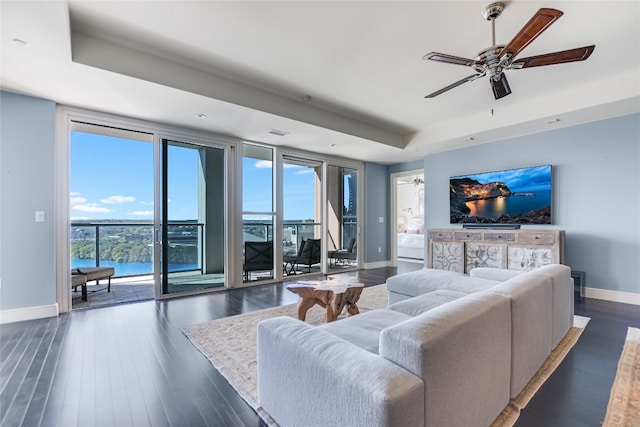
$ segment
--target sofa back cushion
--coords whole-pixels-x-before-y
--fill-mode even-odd
[[[553,324],[552,337],[552,348],[555,348],[569,330],[573,324],[574,312],[574,289],[573,280],[571,276],[571,270],[569,266],[558,264],[550,264],[531,271],[530,274],[539,274],[544,275],[550,278],[552,283],[553,303],[553,309],[552,320]]]
[[[507,404],[509,400],[511,347],[511,310],[509,298],[484,291],[468,295],[433,309],[382,331],[380,339],[380,355],[423,379],[425,386],[425,427],[490,425]]]
[[[546,276],[529,272],[517,276],[492,288],[488,291],[506,296],[511,300],[512,335],[511,364],[511,398],[515,398],[523,389],[549,355],[552,349],[552,288],[551,279]]]

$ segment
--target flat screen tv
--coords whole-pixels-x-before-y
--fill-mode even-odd
[[[552,194],[551,165],[523,168],[450,177],[450,223],[487,224],[551,224],[551,204]]]

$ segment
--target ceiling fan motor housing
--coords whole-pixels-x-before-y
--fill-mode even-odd
[[[496,2],[490,4],[486,6],[482,13],[483,17],[488,20],[495,19],[499,17],[504,9],[506,5],[502,2]]]

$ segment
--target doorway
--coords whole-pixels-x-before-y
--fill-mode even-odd
[[[160,226],[161,242],[156,253],[160,252],[160,273],[161,295],[195,292],[217,287],[224,287],[225,281],[225,148],[180,141],[163,138],[161,144],[161,204]]]
[[[425,256],[424,203],[424,170],[415,170],[407,172],[392,174],[393,226],[393,259],[396,266],[399,262],[424,263]]]

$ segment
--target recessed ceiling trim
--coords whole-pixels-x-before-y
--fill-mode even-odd
[[[74,62],[133,77],[253,109],[328,129],[397,148],[405,148],[405,142],[402,134],[316,107],[307,103],[303,109],[298,101],[277,95],[270,92],[209,73],[138,50],[72,30],[72,58]]]

